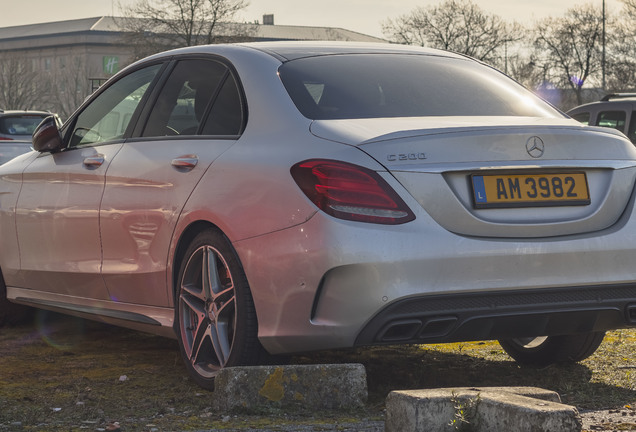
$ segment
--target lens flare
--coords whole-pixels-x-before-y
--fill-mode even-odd
[[[74,317],[64,316],[48,311],[40,310],[36,312],[35,323],[36,329],[42,340],[52,347],[61,350],[67,350],[71,349],[79,343],[83,337],[85,328],[84,320]]]

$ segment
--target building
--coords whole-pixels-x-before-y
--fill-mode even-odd
[[[123,18],[103,16],[91,18],[0,28],[0,63],[5,62],[4,70],[0,65],[0,74],[9,74],[8,62],[15,62],[13,82],[25,80],[28,74],[33,74],[34,85],[45,84],[47,95],[42,94],[35,101],[23,102],[27,105],[40,104],[40,106],[3,106],[4,102],[1,97],[4,90],[0,87],[0,108],[11,109],[16,108],[47,109],[57,112],[66,117],[93,91],[107,79],[123,67],[131,63],[136,57],[133,47],[126,41],[126,32],[122,30]],[[328,40],[351,41],[386,42],[385,40],[340,28],[274,25],[274,15],[264,15],[263,24],[240,23],[231,25],[234,32],[238,26],[246,27],[243,40],[260,41],[289,40]],[[4,77],[4,83],[12,82]]]

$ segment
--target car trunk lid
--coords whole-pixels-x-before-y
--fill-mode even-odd
[[[519,238],[546,237],[587,233],[607,228],[616,222],[624,211],[631,197],[636,174],[636,149],[620,133],[604,128],[588,128],[568,119],[553,119],[494,117],[462,118],[445,117],[441,118],[340,120],[313,122],[311,130],[315,135],[358,147],[382,164],[438,224],[455,233],[473,236]]]

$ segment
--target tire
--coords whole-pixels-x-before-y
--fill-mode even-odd
[[[7,298],[6,287],[2,276],[0,273],[0,327],[11,325],[16,325],[25,322],[32,317],[33,309],[29,307],[10,302]]]
[[[258,327],[255,309],[246,277],[234,250],[225,236],[214,230],[206,230],[197,235],[186,250],[180,266],[175,306],[175,328],[181,353],[189,373],[196,383],[206,389],[213,390],[215,377],[222,368],[236,366],[255,365],[267,362],[268,355],[257,339]]]
[[[537,367],[543,367],[557,363],[573,363],[581,361],[592,355],[600,345],[605,335],[604,331],[570,335],[499,340],[500,344],[506,353],[522,365]]]

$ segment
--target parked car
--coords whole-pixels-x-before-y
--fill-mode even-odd
[[[520,363],[539,365],[583,360],[596,350],[607,330],[636,326],[636,222],[634,204],[636,149],[618,130],[582,126],[495,70],[461,55],[429,49],[385,44],[268,42],[190,47],[155,55],[131,65],[108,81],[59,129],[53,119],[45,120],[34,133],[34,151],[0,167],[0,257],[2,310],[5,322],[12,317],[14,303],[59,311],[177,338],[187,368],[197,384],[210,389],[220,368],[269,362],[272,356],[315,350],[398,343],[416,344],[495,339]]]
[[[52,115],[47,111],[15,110],[4,110],[0,109],[0,165],[17,156],[32,150],[32,145],[31,140],[33,132],[43,119]]]
[[[600,101],[585,104],[575,107],[566,113],[583,124],[613,128],[622,132],[636,145],[636,93],[615,93],[604,96]]]

